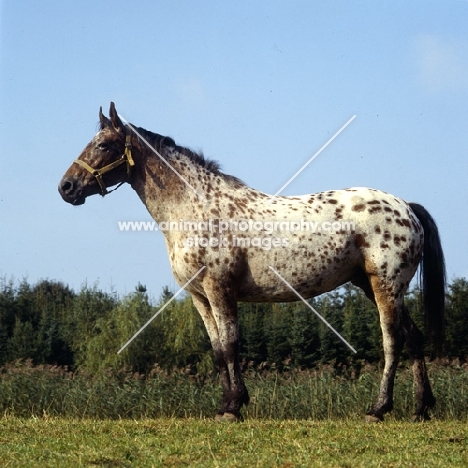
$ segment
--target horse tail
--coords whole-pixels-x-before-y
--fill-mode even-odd
[[[438,229],[434,220],[427,210],[421,205],[414,203],[409,203],[412,210],[422,225],[424,232],[424,241],[423,252],[420,267],[420,282],[422,286],[423,301],[426,333],[433,345],[436,356],[441,356],[444,337],[445,319],[445,305],[446,273],[444,256]]]

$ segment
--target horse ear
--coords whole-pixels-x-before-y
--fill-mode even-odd
[[[111,120],[112,125],[116,131],[124,131],[124,126],[117,113],[114,102],[111,102],[110,105],[109,115]]]
[[[99,116],[101,129],[103,129],[111,125],[111,123],[109,119],[103,115],[102,111],[102,107],[100,107]]]

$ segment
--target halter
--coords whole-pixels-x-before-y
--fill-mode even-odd
[[[126,135],[125,150],[121,158],[99,169],[95,169],[85,162],[81,160],[77,159],[74,162],[81,166],[93,175],[96,179],[101,189],[101,195],[103,196],[114,191],[121,186],[125,182],[120,182],[113,190],[107,190],[102,177],[104,174],[116,168],[125,163],[127,167],[127,174],[130,178],[133,166],[135,165],[131,152],[132,147],[131,142],[131,131],[127,125]]]

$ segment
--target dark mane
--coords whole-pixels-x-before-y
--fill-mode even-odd
[[[161,135],[144,129],[140,127],[134,127],[142,137],[146,139],[158,152],[165,153],[165,148],[172,148],[174,151],[187,157],[193,162],[201,167],[214,174],[222,177],[225,181],[245,185],[241,180],[234,176],[228,175],[221,172],[221,168],[218,162],[210,159],[205,158],[202,152],[196,152],[188,148],[177,145],[171,137]]]

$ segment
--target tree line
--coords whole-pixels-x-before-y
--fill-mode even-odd
[[[18,283],[3,278],[0,282],[0,366],[19,360],[31,360],[34,365],[47,364],[67,367],[71,370],[84,369],[93,372],[125,368],[142,373],[147,373],[156,366],[166,370],[184,368],[201,375],[210,373],[213,369],[212,351],[203,323],[189,296],[175,300],[122,352],[117,352],[173,295],[166,286],[158,300],[150,300],[145,287],[138,283],[135,291],[123,297],[102,291],[96,286],[85,285],[77,292],[61,282],[46,280],[31,285],[25,280]],[[280,369],[288,367],[312,368],[320,364],[351,364],[365,361],[377,364],[383,357],[378,311],[359,289],[349,284],[338,289],[308,301],[357,351],[355,355],[304,303],[239,303],[240,339],[240,356],[244,365],[276,367]],[[448,285],[446,312],[446,335],[444,354],[447,358],[465,360],[468,356],[468,281],[464,278],[456,278]],[[424,320],[419,288],[415,287],[407,293],[406,304],[419,329],[424,330]],[[432,355],[428,346],[427,355]]]

